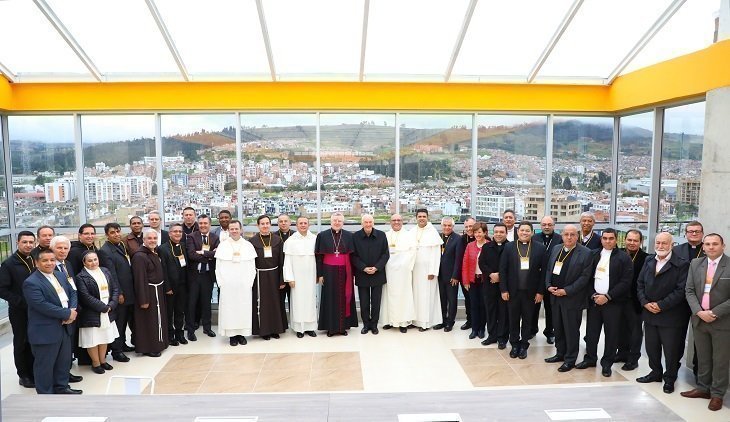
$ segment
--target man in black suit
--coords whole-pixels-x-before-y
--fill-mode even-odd
[[[119,335],[111,345],[112,358],[116,361],[123,362],[128,362],[129,358],[123,353],[135,350],[126,344],[126,338],[127,326],[130,330],[132,343],[134,344],[134,314],[135,296],[133,276],[131,265],[131,255],[122,239],[121,226],[117,223],[107,223],[104,228],[107,240],[101,248],[104,255],[99,257],[102,266],[107,268],[115,279],[119,288],[119,296],[115,321]]]
[[[210,232],[210,217],[204,214],[198,217],[197,223],[199,230],[188,235],[186,241],[186,249],[189,261],[187,277],[188,283],[188,306],[186,314],[186,329],[189,341],[196,341],[195,330],[195,314],[196,306],[200,301],[203,332],[210,337],[216,337],[211,328],[211,309],[212,291],[215,280],[215,251],[219,242],[218,236]]]
[[[625,240],[625,251],[632,260],[633,275],[628,297],[624,304],[621,314],[621,326],[619,330],[619,339],[617,355],[614,362],[625,362],[621,370],[635,370],[638,366],[638,361],[641,356],[641,350],[643,339],[643,322],[641,316],[643,309],[637,297],[637,280],[648,254],[641,249],[643,242],[643,234],[638,230],[632,229],[627,232]]]
[[[503,212],[502,224],[505,224],[507,231],[507,240],[511,242],[515,241],[518,237],[518,228],[516,225],[516,217],[515,213],[512,209],[508,209]]]
[[[545,281],[548,292],[551,296],[557,354],[544,360],[549,363],[564,362],[557,371],[566,372],[574,368],[579,350],[580,330],[583,310],[587,306],[588,298],[588,287],[590,280],[592,265],[592,251],[578,243],[578,229],[573,225],[567,225],[562,232],[563,247],[554,248],[548,261],[548,265],[545,271]]]
[[[273,234],[280,238],[284,244],[287,240],[295,231],[291,230],[291,219],[288,214],[282,213],[277,218],[277,222],[278,230]],[[284,283],[284,287],[279,290],[280,298],[280,308],[285,311],[287,303],[291,304],[291,287],[289,283]],[[376,323],[374,333],[378,332]],[[289,306],[289,313],[291,316],[291,306]],[[377,320],[378,315],[374,316]]]
[[[504,349],[509,338],[509,324],[507,304],[502,298],[500,286],[501,282],[499,272],[500,261],[505,247],[509,242],[507,238],[506,226],[502,223],[496,223],[493,228],[493,236],[492,241],[483,246],[479,259],[478,265],[488,281],[485,285],[484,292],[488,337],[482,341],[482,345],[498,344],[498,349]]]
[[[157,211],[151,211],[148,215],[149,227],[158,232],[158,246],[162,245],[169,242],[169,233],[162,228],[162,221],[160,213]]]
[[[454,264],[459,266],[459,274],[457,275],[457,279],[461,280],[461,272],[463,256],[466,248],[469,243],[475,241],[473,230],[476,220],[472,217],[468,217],[464,222],[464,232],[461,237],[461,257],[456,256],[455,258],[458,262]],[[465,323],[459,328],[462,330],[467,330],[472,328],[471,315],[471,307],[469,294],[462,283],[458,283],[461,284],[461,289],[464,300],[466,319]],[[443,263],[443,256],[442,261]]]
[[[462,242],[462,238],[453,231],[454,225],[454,220],[450,217],[444,217],[441,222],[442,230],[441,237],[443,241],[441,248],[441,254],[438,278],[441,309],[443,323],[435,325],[433,328],[437,330],[442,328],[447,332],[452,331],[457,311],[458,290],[461,278],[461,272],[464,249]]]
[[[543,269],[547,267],[547,263],[553,248],[563,243],[560,235],[555,232],[555,224],[554,219],[550,216],[544,216],[541,221],[541,233],[533,234],[533,240],[541,243],[545,246],[546,250],[544,257]],[[535,311],[533,315],[531,334],[533,336],[537,334],[539,330],[538,326],[540,309],[540,304],[544,305],[545,323],[545,329],[542,331],[546,338],[548,344],[554,344],[554,330],[552,318],[552,311],[550,298],[548,297],[540,303],[535,303]]]
[[[639,383],[659,382],[664,381],[663,391],[668,394],[673,393],[681,358],[684,353],[684,344],[690,316],[690,309],[686,299],[685,288],[688,274],[689,262],[671,252],[673,238],[671,234],[663,232],[655,237],[655,247],[656,255],[647,258],[637,281],[638,298],[644,309],[642,316],[644,321],[645,339],[645,348],[649,359],[650,373],[637,379]],[[662,360],[662,350],[664,354],[666,369],[663,373]]]
[[[506,301],[508,305],[510,332],[510,342],[512,346],[510,357],[523,359],[527,358],[527,352],[531,335],[532,315],[535,309],[535,304],[542,302],[545,289],[542,268],[544,260],[545,248],[543,244],[532,240],[533,232],[532,224],[528,222],[520,222],[518,229],[518,240],[507,244],[501,257],[499,276],[502,299]]]
[[[0,267],[0,298],[4,299],[9,305],[8,315],[13,333],[13,350],[14,360],[20,385],[26,388],[35,388],[33,369],[34,358],[28,338],[28,324],[27,305],[22,290],[23,282],[36,268],[30,255],[35,243],[35,235],[29,231],[20,231],[17,237],[18,250],[5,260]]]
[[[604,330],[604,352],[601,360],[602,374],[605,378],[611,376],[617,348],[623,303],[627,300],[633,273],[633,267],[629,256],[623,251],[616,247],[617,241],[616,231],[612,228],[607,228],[602,232],[601,239],[603,248],[598,254],[594,254],[592,284],[589,288],[591,292],[587,315],[586,353],[583,361],[576,366],[579,370],[597,366],[597,348],[602,326]]]
[[[33,350],[34,360],[35,387],[38,394],[82,394],[81,390],[72,389],[68,386],[72,352],[73,324],[77,316],[76,308],[78,302],[76,293],[62,273],[55,270],[56,261],[53,251],[45,250],[40,252],[35,263],[38,269],[26,279],[23,285],[23,294],[28,306],[28,338]]]
[[[170,226],[170,239],[161,245],[158,249],[163,271],[165,284],[163,289],[166,293],[166,304],[168,328],[168,333],[171,347],[189,343],[184,335],[184,316],[188,305],[187,296],[187,268],[185,244],[183,240],[184,235],[181,223],[175,223]]]
[[[704,234],[703,225],[698,221],[690,221],[685,228],[685,236],[687,240],[686,243],[677,245],[672,248],[672,253],[680,257],[689,263],[694,259],[706,256],[702,245]]]
[[[593,251],[597,251],[603,248],[602,247],[600,237],[592,230],[595,225],[595,216],[590,212],[585,212],[581,214],[580,221],[581,230],[579,239],[581,245],[582,245]]]
[[[362,334],[367,334],[368,330],[377,335],[379,331],[377,327],[381,303],[383,286],[386,282],[385,266],[390,256],[388,243],[385,233],[374,228],[374,220],[371,215],[366,214],[361,217],[362,229],[353,234],[354,253],[350,256],[360,301],[361,315],[363,323]]]

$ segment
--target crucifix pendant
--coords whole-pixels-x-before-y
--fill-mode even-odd
[[[339,253],[340,255],[339,251],[335,251],[335,256],[338,257],[339,257]]]

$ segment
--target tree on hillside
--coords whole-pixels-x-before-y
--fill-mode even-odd
[[[568,190],[572,190],[573,188],[572,182],[570,178],[567,176],[566,176],[563,181],[562,185],[563,189]]]

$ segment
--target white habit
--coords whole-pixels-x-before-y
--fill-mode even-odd
[[[255,263],[256,253],[252,244],[241,237],[238,241],[229,238],[219,244],[215,254],[216,262],[216,278],[220,289],[218,319],[218,328],[221,335],[229,337],[240,335],[249,337],[252,333],[252,288],[256,274]]]
[[[385,268],[387,282],[383,287],[381,307],[380,322],[395,327],[406,327],[411,324],[415,317],[415,310],[412,279],[416,256],[416,246],[414,232],[403,229],[397,232],[392,229],[386,232],[389,247],[390,257]]]
[[[443,242],[433,225],[429,222],[424,228],[416,227],[411,229],[416,245],[416,252],[415,265],[413,271],[413,292],[415,308],[415,318],[413,324],[421,328],[429,328],[442,322],[441,308],[438,283],[438,275],[440,263],[440,248]],[[427,279],[429,275],[434,275],[432,280]]]
[[[283,269],[284,281],[288,283],[294,280],[295,284],[291,291],[290,313],[291,327],[295,332],[302,333],[308,331],[313,331],[317,329],[317,291],[318,287],[315,254],[314,255],[316,236],[309,232],[304,236],[298,232],[290,236],[284,244],[283,251],[285,256]]]

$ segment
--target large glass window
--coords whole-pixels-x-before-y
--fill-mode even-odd
[[[503,212],[508,209],[515,210],[518,219],[526,219],[537,222],[547,213],[545,209],[546,131],[547,116],[480,115],[477,120],[478,128],[477,172],[477,192],[475,214],[478,219],[492,222],[501,221]]]
[[[46,224],[58,227],[70,226],[77,227],[79,223],[78,195],[81,189],[77,184],[74,139],[74,125],[72,116],[8,116],[9,129],[13,194],[16,226],[20,228],[33,228]]]
[[[551,176],[552,192],[551,213],[556,216],[559,223],[578,222],[582,211],[592,211],[598,223],[610,221],[610,207],[613,128],[613,117],[556,117],[554,121],[553,172]]]
[[[702,102],[665,109],[661,164],[661,189],[659,201],[659,229],[677,234],[681,232],[681,223],[697,219],[699,214],[699,200],[702,153],[704,132],[705,108],[705,103]]]
[[[616,222],[630,228],[637,228],[646,230],[648,226],[651,180],[651,157],[654,120],[654,112],[646,112],[644,113],[621,117],[620,122],[617,195],[616,212]]]
[[[141,216],[145,220],[148,212],[158,209],[157,197],[158,191],[156,180],[156,161],[154,131],[154,115],[83,115],[81,119],[84,171],[84,188],[87,212],[87,222],[100,226],[112,221],[126,226],[131,216]]]
[[[219,211],[227,209],[237,218],[237,166],[235,146],[235,117],[231,114],[174,115],[161,115],[164,207],[166,223],[182,221],[182,210],[186,207],[191,206],[196,209],[197,214],[206,214],[211,216],[215,225]]]
[[[411,115],[400,115],[399,125],[400,135],[400,212],[404,217],[405,222],[415,222],[415,211],[420,208],[427,208],[432,222],[439,222],[442,216],[453,216],[458,222],[464,216],[469,214],[471,189],[472,121],[471,115]]]
[[[344,212],[346,223],[360,225],[360,215],[366,213],[374,215],[376,222],[386,223],[395,207],[395,116],[391,114],[374,115],[360,114],[331,114],[320,116],[320,150],[322,173],[322,200],[321,204],[323,218],[327,223],[327,217],[334,211]]]
[[[8,207],[8,196],[6,190],[5,158],[5,147],[4,143],[0,138],[0,228],[5,228],[9,227],[9,219],[10,219]]]

